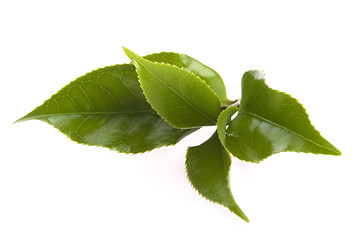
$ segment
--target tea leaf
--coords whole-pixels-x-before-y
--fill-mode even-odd
[[[340,151],[321,136],[311,123],[305,110],[297,100],[286,94],[269,88],[265,83],[263,72],[257,71],[247,71],[242,78],[242,98],[239,112],[235,119],[231,121],[226,131],[225,144],[228,150],[234,155],[240,159],[253,162],[258,162],[267,157],[275,153],[286,151],[302,152],[319,154],[340,155]]]
[[[136,153],[148,151],[161,146],[173,145],[192,132],[197,129],[187,130],[175,129],[167,123],[160,117],[156,113],[146,101],[139,84],[134,66],[130,64],[123,64],[102,68],[91,72],[77,79],[66,86],[36,109],[17,121],[36,119],[44,121],[54,126],[73,140],[79,143],[106,147],[120,152],[129,153]]]
[[[125,52],[132,61],[137,70],[140,83],[147,100],[160,116],[173,126],[177,128],[192,128],[204,126],[215,125],[219,114],[221,112],[220,101],[218,97],[206,83],[200,78],[194,74],[186,70],[173,65],[149,61],[137,55],[124,47]]]
[[[188,178],[195,189],[202,195],[209,200],[220,204],[230,209],[234,213],[245,221],[249,222],[247,217],[238,206],[234,199],[230,189],[229,178],[229,173],[231,162],[231,158],[228,152],[221,143],[216,132],[205,142],[198,146],[188,148],[186,159],[186,166]]]

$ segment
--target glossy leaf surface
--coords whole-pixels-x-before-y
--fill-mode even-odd
[[[205,81],[218,96],[220,99],[222,104],[229,104],[231,101],[227,99],[226,93],[226,89],[224,83],[222,79],[217,72],[205,65],[201,63],[195,59],[184,54],[179,54],[171,52],[160,52],[162,53],[152,54],[145,57],[144,58],[153,62],[162,62],[171,64],[184,69],[195,74]]]
[[[158,147],[175,144],[185,136],[197,129],[185,130],[175,129],[158,116],[148,103],[143,94],[138,81],[134,66],[130,64],[123,64],[102,68],[91,72],[77,79],[66,86],[36,109],[18,121],[34,119],[42,120],[54,126],[73,140],[77,142],[89,145],[96,145],[106,147],[120,152],[131,153],[136,153],[148,151]]]
[[[321,136],[311,123],[305,110],[297,100],[286,94],[272,89],[266,85],[263,73],[259,71],[247,71],[242,78],[242,98],[239,112],[235,119],[231,121],[226,131],[225,144],[230,152],[240,159],[248,161],[257,162],[275,153],[286,151],[302,152],[320,154],[341,155],[340,151]]]
[[[215,125],[221,110],[219,97],[213,91],[201,78],[186,70],[173,65],[162,63],[149,61],[137,55],[124,47],[125,52],[137,69],[140,83],[147,100],[160,116],[173,126],[177,128],[194,128],[204,126]]]
[[[216,132],[212,136],[212,137],[202,144],[198,146],[188,148],[186,159],[186,166],[188,178],[195,189],[203,196],[211,201],[218,203],[227,207],[234,213],[246,221],[249,221],[247,217],[238,206],[232,195],[229,182],[229,174],[231,162],[231,158],[228,152],[221,143]]]

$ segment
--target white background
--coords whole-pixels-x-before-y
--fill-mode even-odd
[[[360,117],[361,19],[359,1],[195,1],[71,1],[0,1],[0,74],[1,87],[0,100],[1,114],[0,134],[0,240],[22,239],[209,239],[361,239],[361,199]],[[163,51],[186,53],[213,68],[223,77],[231,99],[240,97],[240,82],[243,72],[252,69],[263,69],[266,74],[266,82],[273,88],[289,93],[305,106],[312,122],[325,138],[342,151],[341,157],[291,153],[275,154],[259,164],[246,163],[234,158],[231,170],[231,186],[236,200],[250,219],[251,223],[246,223],[221,206],[210,203],[195,192],[187,181],[184,166],[186,146],[197,145],[208,138],[214,129],[206,128],[186,138],[178,145],[139,155],[127,155],[96,147],[87,147],[74,143],[50,126],[39,121],[31,121],[12,125],[12,122],[29,112],[78,76],[97,68],[129,61],[120,47],[125,46],[141,55]]]

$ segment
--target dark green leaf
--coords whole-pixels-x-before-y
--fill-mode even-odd
[[[205,81],[218,96],[220,98],[222,105],[229,104],[231,101],[227,99],[225,86],[223,81],[217,72],[193,58],[190,57],[184,54],[179,54],[171,52],[162,52],[160,53],[152,54],[144,57],[144,58],[153,62],[162,62],[177,66],[195,74]]]
[[[275,153],[286,151],[302,152],[320,154],[341,155],[340,151],[321,136],[311,123],[305,110],[297,100],[286,94],[269,88],[265,83],[263,72],[257,71],[247,71],[242,78],[242,98],[239,112],[235,119],[231,121],[226,131],[225,144],[229,151],[238,158],[247,161],[258,162],[267,157]]]
[[[249,221],[247,217],[238,206],[234,199],[230,189],[229,180],[229,175],[231,160],[229,153],[223,146],[219,140],[217,133],[216,131],[209,140],[198,146],[188,148],[186,159],[186,166],[188,178],[195,189],[202,195],[209,200],[223,205],[228,208],[234,213],[246,221]]]
[[[107,67],[93,71],[77,79],[66,86],[36,109],[17,121],[36,119],[45,121],[57,128],[74,141],[85,144],[103,146],[120,152],[131,153],[136,153],[148,151],[158,147],[175,144],[196,129],[192,130],[183,130],[175,129],[158,116],[146,101],[139,84],[134,66],[130,64],[124,64]]]
[[[160,116],[173,126],[177,128],[192,128],[204,126],[215,125],[221,110],[219,98],[203,80],[194,74],[184,69],[168,64],[149,61],[137,55],[124,47],[125,52],[132,61],[137,70],[140,83],[147,100]]]

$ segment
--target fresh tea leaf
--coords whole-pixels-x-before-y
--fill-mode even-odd
[[[136,153],[148,151],[161,146],[173,145],[195,130],[182,130],[173,128],[160,117],[156,113],[147,102],[143,94],[133,65],[129,64],[123,64],[102,68],[91,72],[77,79],[66,86],[36,109],[18,121],[35,119],[42,120],[54,126],[73,140],[77,142],[89,145],[94,145],[106,147],[120,152],[129,153]]]
[[[222,144],[226,147],[226,130],[227,126],[230,122],[231,121],[231,117],[239,110],[236,106],[231,106],[224,110],[223,110],[221,114],[219,115],[217,123],[217,132],[220,140]]]
[[[249,221],[247,217],[238,206],[234,199],[230,189],[229,178],[229,174],[231,162],[231,158],[228,152],[221,143],[216,131],[209,140],[198,146],[188,148],[186,159],[186,166],[188,178],[195,189],[203,196],[211,201],[221,204],[228,208],[239,217],[248,222]]]
[[[258,162],[267,157],[275,153],[286,151],[302,152],[319,154],[340,155],[340,151],[321,136],[311,123],[305,110],[297,100],[286,94],[272,89],[266,85],[263,73],[259,71],[247,71],[242,78],[242,98],[239,112],[235,119],[232,120],[226,131],[225,144],[228,150],[234,155],[240,159],[253,162]]]
[[[226,94],[226,89],[224,83],[222,79],[217,72],[205,65],[201,63],[195,59],[184,54],[179,54],[171,52],[162,52],[145,56],[144,58],[153,62],[162,62],[177,66],[195,74],[205,81],[218,96],[220,98],[222,105],[230,104],[232,101],[228,100]]]
[[[137,55],[124,47],[125,52],[132,61],[137,70],[140,83],[147,100],[160,116],[173,126],[177,128],[194,128],[204,126],[215,125],[218,117],[221,111],[220,102],[219,98],[203,80],[194,74],[184,69],[168,64],[149,61]]]

